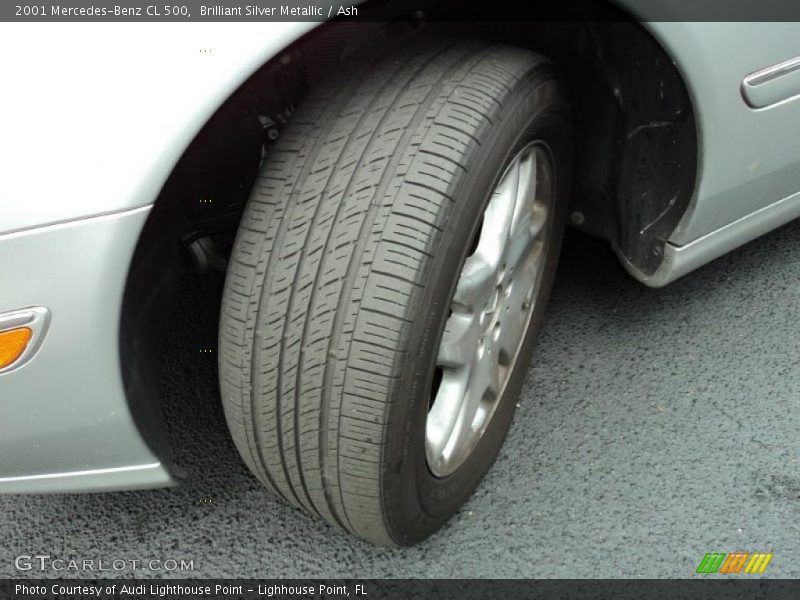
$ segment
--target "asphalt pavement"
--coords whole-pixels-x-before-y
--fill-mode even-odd
[[[0,497],[0,577],[19,576],[13,557],[44,552],[55,558],[121,560],[193,560],[194,570],[171,576],[261,577],[691,577],[706,551],[771,551],[775,554],[765,574],[776,577],[800,577],[800,473],[798,469],[800,414],[800,221],[796,221],[660,290],[647,289],[626,275],[607,245],[575,233],[568,235],[549,313],[507,442],[486,480],[454,519],[429,541],[409,549],[377,548],[341,533],[270,497],[248,473],[227,436],[216,386],[216,355],[200,351],[215,346],[217,299],[222,280],[220,275],[187,276],[170,340],[162,392],[187,482],[177,488],[103,494]],[[127,570],[93,574],[152,577],[166,572]],[[77,572],[31,571],[27,575],[80,576]]]

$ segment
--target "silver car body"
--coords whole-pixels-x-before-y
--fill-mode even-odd
[[[33,307],[45,307],[49,313],[40,349],[25,364],[0,373],[0,492],[71,492],[166,486],[176,482],[170,470],[152,453],[134,422],[123,390],[118,341],[121,303],[128,269],[140,232],[159,191],[189,143],[223,101],[261,65],[318,24],[312,23],[207,23],[177,24],[5,23],[0,26],[0,52],[25,58],[0,62],[0,80],[10,92],[0,96],[0,164],[4,165],[0,193],[0,317]],[[626,264],[632,275],[650,286],[662,286],[736,247],[800,215],[800,70],[785,67],[800,55],[800,23],[720,23],[675,21],[646,24],[681,71],[694,107],[698,131],[698,175],[690,207],[665,247],[663,263],[649,276]],[[743,93],[762,105],[749,106]]]

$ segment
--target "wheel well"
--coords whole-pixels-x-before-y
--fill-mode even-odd
[[[260,163],[305,94],[341,60],[387,38],[413,36],[423,32],[485,39],[527,47],[553,59],[570,89],[576,144],[575,173],[570,210],[572,225],[609,241],[624,258],[645,274],[655,272],[661,261],[663,246],[686,209],[694,189],[697,155],[694,113],[681,75],[662,47],[643,26],[607,4],[593,10],[594,21],[563,20],[503,23],[444,23],[434,17],[451,0],[427,0],[425,12],[409,0],[373,0],[360,6],[359,13],[373,16],[362,23],[329,22],[312,31],[258,70],[220,107],[187,148],[159,194],[138,243],[129,272],[122,308],[120,347],[123,380],[133,416],[149,447],[169,466],[171,453],[158,396],[162,343],[175,298],[180,273],[188,268],[213,268],[208,249],[215,245],[222,258],[226,255]]]
[[[528,47],[552,59],[568,85],[573,113],[576,154],[570,212],[573,226],[610,242],[623,258],[645,274],[652,274],[661,263],[664,245],[686,210],[694,191],[697,163],[697,136],[693,108],[681,74],[666,52],[645,27],[607,5],[607,13],[593,22],[510,23],[501,28],[469,24],[450,25],[447,30]]]

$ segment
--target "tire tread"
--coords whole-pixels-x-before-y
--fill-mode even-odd
[[[390,404],[395,401],[400,368],[409,353],[405,341],[418,310],[429,266],[456,202],[452,188],[480,147],[488,129],[500,116],[506,96],[544,60],[523,49],[438,39],[355,62],[317,89],[288,125],[257,180],[237,234],[222,302],[220,332],[220,378],[224,409],[235,443],[248,467],[274,493],[294,505],[371,541],[393,545],[394,539],[386,527],[381,499],[382,453]]]

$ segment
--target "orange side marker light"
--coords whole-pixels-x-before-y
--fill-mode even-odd
[[[8,331],[0,332],[0,369],[10,366],[20,358],[26,348],[32,337],[32,330],[26,327],[14,329]]]

